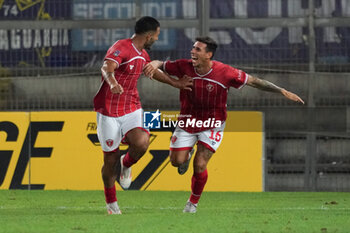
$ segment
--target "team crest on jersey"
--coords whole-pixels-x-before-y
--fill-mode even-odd
[[[113,143],[113,140],[112,139],[108,139],[107,141],[106,139],[106,143],[108,147],[112,147]]]
[[[131,65],[129,66],[130,68],[131,71],[134,67],[134,65]]]
[[[213,85],[209,83],[209,84],[206,85],[206,89],[210,92],[214,90],[214,86]]]
[[[175,143],[177,139],[177,137],[176,136],[172,136],[171,141],[173,143]]]
[[[116,57],[119,55],[120,55],[120,51],[118,50],[116,50],[113,55]]]

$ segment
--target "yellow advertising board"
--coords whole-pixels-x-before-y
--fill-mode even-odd
[[[96,133],[96,112],[3,112],[0,116],[0,189],[37,189],[54,190],[58,189],[79,190],[99,190],[103,188],[101,169],[103,161],[103,154]],[[261,112],[228,112],[228,118],[223,140],[221,145],[208,164],[208,182],[205,188],[206,191],[263,191],[263,117]],[[186,174],[181,176],[177,174],[177,169],[171,166],[168,155],[171,131],[151,131],[151,142],[148,151],[133,167],[133,181],[130,189],[141,190],[190,190],[192,172],[192,163]],[[162,112],[163,115],[172,115],[176,117],[177,112]],[[121,151],[125,151],[128,147],[122,144]],[[122,190],[118,184],[116,190]]]

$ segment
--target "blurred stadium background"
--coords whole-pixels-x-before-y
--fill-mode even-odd
[[[132,36],[135,19],[145,15],[155,16],[161,23],[161,36],[150,53],[152,59],[164,60],[190,57],[189,52],[195,37],[199,35],[209,35],[218,41],[220,47],[214,59],[230,64],[251,74],[274,82],[300,95],[307,102],[305,107],[285,100],[281,96],[247,88],[229,93],[228,110],[252,110],[265,112],[265,191],[350,191],[350,107],[350,57],[350,1],[346,0],[146,0],[71,0],[28,0],[1,0],[0,5],[0,111],[92,110],[92,99],[99,85],[101,64],[106,51],[116,40]],[[179,110],[178,91],[142,77],[139,81],[139,89],[144,109]]]

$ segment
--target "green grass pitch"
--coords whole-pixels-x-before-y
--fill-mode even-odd
[[[200,201],[197,214],[182,213],[183,208],[189,196],[189,192],[141,191],[127,191],[117,192],[119,205],[123,213],[122,215],[106,215],[103,191],[38,191],[16,190],[0,190],[0,233],[54,233],[58,232],[71,233],[77,233],[92,232],[96,233],[119,232],[124,233],[139,232],[179,232],[184,233],[217,232],[268,233],[295,232],[299,233],[306,232],[333,233],[350,232],[350,193],[280,192],[250,193],[232,192],[204,192]]]

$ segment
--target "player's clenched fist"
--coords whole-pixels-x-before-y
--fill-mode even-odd
[[[110,89],[113,94],[122,94],[124,91],[122,86],[118,83],[116,84],[112,85],[111,84]]]

